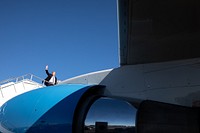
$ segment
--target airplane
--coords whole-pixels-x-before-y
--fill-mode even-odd
[[[40,133],[46,132],[51,133],[81,133],[85,132],[85,122],[87,115],[91,107],[98,99],[105,98],[115,99],[124,101],[136,109],[136,116],[131,118],[135,120],[135,128],[134,132],[139,133],[199,133],[200,131],[200,76],[200,16],[200,1],[196,0],[184,0],[186,1],[176,0],[163,1],[157,0],[117,0],[119,44],[120,67],[86,74],[62,81],[59,85],[37,89],[24,93],[13,98],[2,105],[0,109],[0,131],[8,133],[31,133],[35,132]]]

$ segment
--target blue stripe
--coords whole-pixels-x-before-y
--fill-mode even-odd
[[[77,104],[80,98],[91,86],[81,85],[59,85],[57,86],[47,87],[31,91],[18,96],[12,99],[3,105],[0,111],[0,119],[1,125],[10,131],[23,133],[24,132],[54,132],[59,130],[59,133],[66,132],[70,133],[72,129],[73,114],[75,110]]]

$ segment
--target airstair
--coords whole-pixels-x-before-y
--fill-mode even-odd
[[[28,74],[18,77],[8,79],[0,82],[0,106],[2,106],[5,102],[14,97],[23,93],[36,89],[43,87],[45,86],[42,83],[43,79],[36,76],[32,74]]]

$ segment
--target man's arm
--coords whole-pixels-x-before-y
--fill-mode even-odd
[[[45,69],[47,75],[49,76],[50,74],[48,71],[48,64]]]

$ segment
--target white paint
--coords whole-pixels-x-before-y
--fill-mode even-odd
[[[82,75],[68,79],[60,82],[59,84],[86,84],[90,85],[99,84],[110,72],[114,69],[107,69],[109,70],[104,70],[90,73]]]
[[[15,82],[10,82],[0,86],[1,87],[0,100],[0,106],[1,106],[7,101],[11,99],[16,96],[29,91],[34,89],[41,88],[42,86],[42,85],[35,82],[31,80],[25,79],[23,80],[22,80],[18,82],[14,83]]]
[[[196,58],[198,59],[193,59],[176,61],[157,63],[146,64],[134,65],[129,65],[113,69],[83,75],[67,80],[61,83],[95,84],[106,85],[106,88],[111,92],[112,96],[115,96],[129,98],[144,100],[148,99],[163,102],[181,105],[188,106],[192,106],[192,102],[200,99],[200,59]]]

